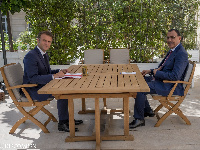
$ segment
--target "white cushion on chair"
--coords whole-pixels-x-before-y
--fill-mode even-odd
[[[4,70],[6,77],[10,86],[13,87],[11,86],[21,85],[23,82],[23,69],[21,65],[22,64],[17,63],[19,64],[10,65],[5,67]],[[20,100],[22,96],[20,94],[19,89],[13,89],[13,92],[15,96],[18,99],[16,100]]]
[[[193,69],[193,65],[191,64],[189,64],[188,67],[184,80],[184,81],[188,82],[191,75]],[[184,89],[186,86],[186,84],[183,84]]]
[[[110,49],[110,64],[129,64],[130,57],[129,54],[129,49]]]
[[[84,53],[84,64],[103,64],[104,56],[104,50],[102,49],[87,49],[89,50],[85,50]]]
[[[193,65],[191,64],[189,64],[187,71],[185,76],[184,81],[188,82],[191,74],[192,73]]]

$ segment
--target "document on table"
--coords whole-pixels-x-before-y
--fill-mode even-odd
[[[81,78],[82,77],[82,73],[67,73],[63,76],[65,77],[59,78],[54,78],[57,79],[70,78]]]
[[[121,72],[123,73],[119,73],[122,74],[136,74],[136,72]]]

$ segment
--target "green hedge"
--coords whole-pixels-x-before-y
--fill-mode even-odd
[[[52,47],[49,52],[51,59],[51,64],[58,64],[62,65],[83,57],[83,50],[94,48],[100,48],[105,49],[105,57],[109,58],[109,48],[118,48],[125,47],[130,49],[130,55],[134,62],[152,62],[154,57],[162,57],[168,49],[165,38],[168,30],[172,28],[176,28],[179,29],[183,37],[182,43],[186,49],[192,49],[196,47],[196,36],[197,20],[196,18],[199,2],[198,0],[120,0],[42,0],[44,1],[35,0],[27,11],[27,19],[32,25],[33,34],[37,35],[40,30],[51,30],[54,35],[54,40],[52,44]]]

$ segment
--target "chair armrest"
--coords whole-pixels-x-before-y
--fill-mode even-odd
[[[175,81],[163,80],[164,83],[174,83],[174,85],[169,93],[167,97],[167,99],[170,99],[172,96],[176,88],[179,83],[188,84],[192,84],[190,82],[182,81],[179,80]]]
[[[8,90],[19,88],[30,87],[34,87],[38,85],[36,84],[22,84],[24,85],[19,85],[6,88]]]
[[[182,81],[179,80],[175,81],[163,80],[164,83],[179,83],[188,84],[192,84],[190,82]]]

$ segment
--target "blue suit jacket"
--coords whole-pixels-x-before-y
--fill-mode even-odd
[[[169,93],[174,84],[170,83],[163,83],[163,80],[169,80],[173,81],[180,80],[184,80],[184,77],[187,70],[187,67],[189,63],[188,59],[188,55],[181,43],[180,43],[168,58],[163,66],[162,70],[156,72],[154,84],[155,89],[157,93],[157,94],[165,96],[167,96]],[[175,90],[173,94],[183,96],[184,94],[184,90],[183,85],[179,83]],[[164,61],[166,59],[164,58],[157,68],[159,68]],[[166,57],[168,54],[165,56]]]
[[[50,95],[44,94],[38,94],[37,91],[46,84],[52,80],[52,74],[59,72],[59,69],[55,70],[51,70],[50,67],[50,65],[47,66],[43,57],[41,53],[37,47],[34,48],[34,49],[28,52],[25,56],[23,61],[24,65],[24,70],[23,83],[26,84],[38,84],[38,86],[36,87],[26,88],[26,89],[32,98],[37,100],[40,101],[46,100]],[[49,74],[48,69],[49,67],[50,72]],[[49,61],[49,58],[47,54],[48,59]]]

